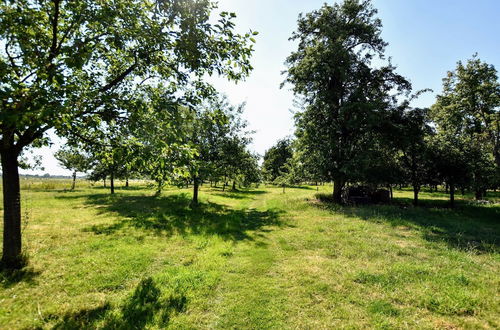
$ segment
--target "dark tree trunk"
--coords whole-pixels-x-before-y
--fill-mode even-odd
[[[418,196],[420,188],[420,186],[416,184],[414,184],[413,187],[414,195],[413,204],[414,206],[418,206],[419,202]]]
[[[196,205],[197,203],[198,205],[198,197],[199,187],[199,183],[198,179],[195,178],[193,183],[193,195],[192,204]]]
[[[237,181],[233,180],[232,190],[234,190],[232,191],[236,190],[236,182]]]
[[[334,203],[339,204],[343,203],[342,202],[342,190],[345,184],[345,182],[341,179],[336,179],[334,182],[333,199]]]
[[[126,177],[126,181],[125,186],[127,189],[129,186],[129,181],[128,177]]]
[[[106,177],[105,175],[103,179],[104,187],[105,189],[107,187],[106,182]]]
[[[476,200],[481,200],[483,197],[483,191],[481,189],[477,189],[475,192],[475,196]]]
[[[114,174],[113,170],[110,174],[110,190],[111,194],[114,194],[115,193],[114,184]]]
[[[73,179],[72,182],[71,190],[74,190],[75,189],[76,181],[76,176],[77,174],[75,170],[73,173],[73,177],[72,175]]]
[[[454,183],[450,183],[449,185],[450,197],[450,207],[453,208],[455,203],[454,204],[455,198],[455,187]]]
[[[449,186],[446,182],[445,187],[445,193],[448,194],[449,192]]]
[[[3,251],[1,263],[4,268],[13,269],[17,269],[22,268],[23,264],[22,251],[21,222],[21,212],[20,185],[18,167],[18,153],[14,150],[6,150],[1,152],[1,157],[3,184],[4,227],[3,232]]]
[[[389,185],[390,196],[390,200],[393,201],[393,190],[392,185]]]

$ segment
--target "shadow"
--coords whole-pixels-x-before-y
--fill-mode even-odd
[[[456,201],[456,206],[453,210],[449,208],[446,200],[423,200],[420,207],[412,207],[408,199],[395,199],[395,203],[388,205],[340,206],[324,201],[316,200],[314,204],[318,207],[345,215],[349,217],[353,217],[368,221],[387,223],[393,226],[405,226],[419,231],[424,239],[431,242],[444,242],[451,248],[478,253],[500,253],[500,207],[490,207],[473,204],[468,201]]]
[[[216,190],[217,192],[212,194],[214,195],[233,199],[246,199],[252,196],[266,194],[266,191],[260,190],[228,190],[224,191],[220,190]]]
[[[52,329],[91,329],[95,328],[110,329],[143,329],[153,324],[163,328],[168,325],[171,317],[175,313],[181,313],[186,310],[187,300],[186,296],[180,293],[174,292],[165,297],[161,289],[152,278],[148,278],[141,281],[135,289],[132,295],[125,299],[118,311],[113,313],[109,303],[93,309],[86,309],[59,317],[52,315],[45,318],[46,322],[56,318],[60,319]]]
[[[0,271],[0,287],[4,288],[8,288],[13,286],[21,282],[24,282],[32,285],[37,284],[35,278],[42,273],[40,271],[36,271],[29,267],[18,270],[10,270],[6,269]]]
[[[264,226],[283,226],[280,216],[283,211],[271,210],[261,211],[254,209],[234,209],[211,202],[201,203],[195,207],[190,207],[191,200],[189,194],[180,194],[156,197],[148,196],[132,196],[97,194],[84,196],[86,203],[96,208],[102,213],[117,213],[122,219],[110,224],[94,225],[83,230],[100,235],[111,235],[122,230],[131,228],[148,231],[158,235],[164,235],[169,236],[175,234],[202,234],[217,235],[228,240],[253,240],[247,231],[265,231]],[[58,196],[58,198],[73,198],[73,196]]]

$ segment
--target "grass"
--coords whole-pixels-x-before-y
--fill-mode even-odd
[[[160,197],[153,197],[153,190],[137,183],[128,189],[119,189],[114,197],[105,189],[80,181],[75,192],[68,191],[69,181],[40,182],[23,181],[23,205],[25,209],[25,245],[30,257],[30,266],[14,274],[0,273],[0,328],[49,328],[62,329],[85,328],[349,328],[500,328],[500,322],[500,204],[479,205],[467,200],[458,200],[456,210],[445,209],[445,194],[422,193],[423,207],[410,207],[411,191],[396,191],[397,204],[388,206],[338,207],[317,200],[315,187],[289,188],[284,195],[281,188],[261,188],[236,192],[202,187],[200,207],[189,208],[190,190],[169,189]],[[318,192],[327,193],[332,187],[324,186]],[[498,195],[489,199],[499,201]]]

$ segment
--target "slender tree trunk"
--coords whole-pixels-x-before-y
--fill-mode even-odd
[[[198,205],[198,200],[199,186],[199,182],[197,178],[195,178],[193,182],[193,193],[192,204],[196,205],[197,203]]]
[[[103,179],[104,187],[105,188],[107,188],[106,181],[106,177],[105,175]]]
[[[14,150],[6,150],[1,152],[1,157],[3,184],[4,229],[3,230],[3,251],[1,263],[4,268],[13,269],[18,269],[23,267],[22,258],[21,216],[20,183],[18,169],[18,153]]]
[[[74,170],[73,174],[72,178],[73,177],[72,183],[71,190],[74,190],[75,188],[76,182],[76,178],[77,172],[75,171]]]
[[[236,190],[236,182],[237,181],[233,180],[232,190],[234,190],[232,191]]]
[[[342,202],[342,190],[345,184],[345,182],[341,179],[336,179],[334,182],[333,199],[334,203],[341,204]]]
[[[127,175],[126,180],[125,187],[128,188],[129,186],[129,179]]]
[[[418,206],[419,202],[418,196],[420,188],[421,187],[417,184],[414,184],[413,187],[414,195],[413,204],[414,206]]]
[[[390,197],[391,203],[393,200],[393,190],[392,185],[389,185]]]
[[[110,176],[110,190],[111,194],[114,194],[115,193],[114,184],[114,173],[115,172],[111,171]]]
[[[453,208],[454,208],[455,194],[455,187],[454,183],[450,183],[449,185],[450,197],[450,207]]]

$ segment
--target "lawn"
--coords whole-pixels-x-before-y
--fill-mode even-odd
[[[443,328],[500,328],[500,207],[499,203],[479,205],[459,198],[456,210],[445,208],[446,195],[439,193],[422,193],[422,208],[410,207],[411,191],[395,191],[396,204],[388,206],[338,207],[317,200],[315,187],[289,188],[284,195],[280,188],[261,187],[233,192],[203,186],[200,194],[201,206],[189,208],[191,191],[171,188],[158,198],[145,183],[136,183],[112,196],[103,188],[80,181],[75,192],[64,190],[69,182],[45,180],[43,182],[23,181],[24,231],[25,243],[30,259],[30,267],[17,274],[0,274],[0,328],[278,328]],[[319,187],[320,192],[329,193],[332,187]]]

